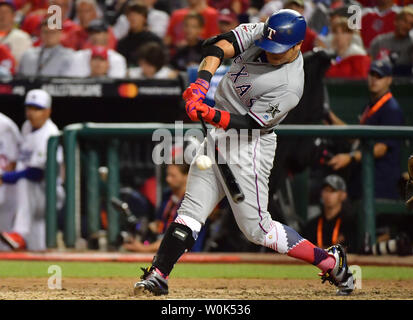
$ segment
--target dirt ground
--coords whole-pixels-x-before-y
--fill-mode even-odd
[[[354,292],[350,297],[335,297],[335,288],[327,283],[323,284],[318,280],[262,279],[169,279],[170,294],[166,297],[134,297],[132,287],[137,278],[87,278],[83,279],[75,278],[67,278],[62,280],[62,290],[48,290],[48,278],[2,278],[0,284],[0,299],[12,300],[17,299],[55,299],[59,300],[72,299],[87,299],[98,300],[119,299],[123,300],[128,299],[229,299],[252,300],[270,300],[333,299],[413,299],[413,280],[363,280],[361,289]]]

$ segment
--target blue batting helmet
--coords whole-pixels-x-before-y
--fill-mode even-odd
[[[271,15],[265,23],[263,37],[260,39],[255,41],[255,44],[266,51],[273,53],[281,53],[285,52],[304,39],[306,31],[306,23],[304,17],[296,11],[288,9],[283,9]]]

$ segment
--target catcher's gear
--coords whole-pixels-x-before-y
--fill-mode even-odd
[[[408,169],[409,179],[406,184],[406,192],[405,194],[406,204],[409,210],[413,208],[413,155],[411,155],[408,160]]]
[[[300,42],[304,40],[306,31],[306,23],[304,17],[296,11],[288,9],[283,9],[270,16],[265,23],[263,37],[260,39],[255,41],[255,45],[266,51],[273,53],[281,53],[285,52]]]
[[[335,258],[335,266],[331,269],[319,274],[321,276],[322,282],[328,281],[338,287],[337,291],[337,295],[349,295],[354,289],[354,281],[353,276],[351,272],[348,267],[347,263],[346,254],[343,247],[340,244],[329,247],[326,251]]]
[[[184,91],[183,95],[183,99],[187,102],[190,100],[197,102],[203,102],[205,98],[210,85],[209,84],[206,80],[199,78],[193,83],[191,83],[189,87]]]
[[[144,294],[148,292],[153,294],[157,296],[162,295],[168,295],[168,280],[161,276],[153,266],[146,268],[140,268],[145,273],[141,277],[141,281],[135,283],[134,288],[134,295],[140,295]]]

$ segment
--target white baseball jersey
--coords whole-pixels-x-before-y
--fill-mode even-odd
[[[216,109],[223,109],[231,113],[244,115],[248,113],[252,117],[263,127],[270,129],[277,125],[285,118],[289,111],[297,105],[303,93],[304,85],[303,59],[301,53],[298,56],[293,62],[281,65],[276,67],[266,62],[265,52],[260,48],[254,45],[254,41],[263,36],[264,23],[257,23],[255,24],[242,24],[232,31],[235,34],[241,54],[235,58],[228,73],[224,76],[219,85],[215,94]]]
[[[47,145],[49,137],[55,135],[59,135],[59,130],[55,124],[54,124],[49,118],[41,128],[34,130],[29,121],[25,121],[22,127],[22,137],[23,141],[20,149],[17,166],[17,170],[22,170],[31,167],[42,169],[46,169],[47,153]],[[58,162],[62,163],[62,155],[60,151],[58,154]]]
[[[10,164],[17,161],[19,146],[21,138],[17,125],[9,118],[0,112],[0,174],[3,173]],[[9,230],[12,226],[16,205],[16,189],[15,185],[3,184],[0,187],[0,230]],[[9,248],[4,245],[0,244],[0,250],[9,250]]]
[[[28,250],[46,250],[45,236],[45,210],[46,205],[45,182],[44,178],[41,182],[34,182],[27,179],[20,179],[17,183],[17,189],[18,201],[13,230],[21,235],[26,241]],[[22,127],[22,142],[19,154],[16,170],[23,170],[29,167],[33,167],[45,170],[46,167],[47,155],[47,146],[49,137],[60,133],[57,127],[49,118],[41,128],[34,130],[29,121],[25,122]],[[63,158],[61,149],[59,147],[57,159],[58,163],[62,163]],[[62,186],[58,186],[58,196],[59,190]]]

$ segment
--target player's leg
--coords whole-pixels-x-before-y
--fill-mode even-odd
[[[160,246],[152,262],[152,266],[145,270],[141,281],[135,284],[135,294],[139,294],[143,292],[148,291],[156,295],[168,293],[167,279],[175,264],[185,251],[191,249],[197,238],[199,231],[209,215],[224,196],[224,192],[216,175],[215,166],[210,169],[204,170],[200,170],[193,161],[189,170],[185,196],[178,211],[178,215],[174,222],[169,226],[164,236]]]
[[[45,218],[46,208],[46,197],[43,188],[37,184],[32,189],[32,195],[36,200],[35,208],[33,211],[32,221],[30,233],[26,237],[27,249],[31,251],[42,251],[46,250],[46,222]]]
[[[12,229],[14,217],[16,209],[16,185],[3,185],[0,194],[0,225],[1,231],[8,231]],[[0,251],[9,251],[12,249],[7,245],[0,240]]]
[[[268,180],[272,166],[272,159],[274,159],[276,144],[275,135],[267,135],[249,142],[250,147],[240,146],[243,155],[239,165],[232,165],[231,168],[235,171],[239,182],[244,192],[246,197],[244,201],[240,203],[235,203],[228,197],[236,220],[241,230],[250,241],[270,248],[276,251],[307,262],[316,266],[321,270],[323,275],[329,280],[330,273],[335,272],[334,276],[342,280],[347,271],[345,267],[338,264],[343,262],[344,252],[338,252],[342,249],[332,249],[336,252],[330,253],[317,247],[307,240],[302,237],[294,230],[290,227],[273,220],[267,210],[268,202]],[[244,168],[252,168],[249,172]]]
[[[1,233],[1,240],[15,250],[21,250],[26,248],[27,244],[27,238],[31,231],[33,217],[35,213],[37,205],[36,195],[31,192],[36,186],[26,179],[20,179],[16,185],[16,213],[15,215],[12,229]]]

